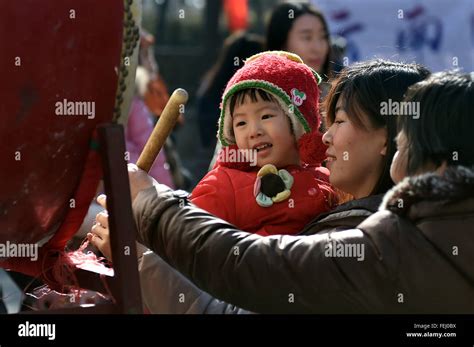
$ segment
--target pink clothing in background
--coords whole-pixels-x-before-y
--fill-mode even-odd
[[[135,96],[132,101],[127,126],[125,130],[126,148],[130,155],[129,162],[135,164],[153,129],[152,115],[141,98]],[[149,173],[149,175],[156,179],[160,183],[164,184],[174,189],[175,187],[173,183],[171,173],[169,169],[163,149],[162,149],[156,159]]]

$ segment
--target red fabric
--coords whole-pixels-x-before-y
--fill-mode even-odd
[[[292,91],[295,87],[299,92],[304,92],[306,97],[299,106],[295,102],[293,106],[301,112],[312,129],[319,128],[320,123],[319,104],[319,88],[315,76],[309,67],[305,64],[300,63],[278,53],[267,52],[261,54],[254,58],[248,60],[242,68],[237,71],[227,84],[223,97],[226,97],[230,89],[235,85],[241,82],[248,81],[261,81],[270,83],[282,89],[292,101],[295,101],[292,95]]]
[[[95,149],[90,151],[89,144],[94,130],[98,124],[106,123],[112,120],[118,82],[117,70],[121,60],[124,7],[121,0],[107,0],[99,2],[93,0],[65,0],[58,2],[25,0],[20,2],[0,1],[0,12],[3,26],[13,29],[0,31],[0,41],[4,50],[19,58],[18,64],[3,64],[2,76],[8,83],[8,87],[1,90],[3,120],[0,124],[0,150],[2,178],[0,182],[0,190],[2,197],[2,216],[0,220],[0,242],[23,243],[34,244],[53,236],[39,251],[39,259],[33,262],[28,258],[15,257],[0,263],[0,267],[5,267],[34,276],[38,276],[51,269],[63,254],[65,244],[78,229],[81,224],[95,193],[101,174],[99,157]],[[85,102],[93,106],[94,112],[85,114],[84,110],[67,111],[60,105],[72,103]],[[22,156],[20,161],[13,154],[17,151]],[[70,199],[74,199],[75,207],[70,206]],[[107,17],[107,26],[100,22]],[[49,276],[50,281],[58,280]]]
[[[219,153],[216,160],[216,164],[214,165],[213,169],[220,165],[226,167],[242,171],[250,171],[254,169],[256,167],[252,167],[250,162],[240,161],[227,161],[224,159],[228,158],[226,152],[232,153],[232,152],[236,153],[238,150],[238,146],[236,145],[231,145],[229,146],[223,147]]]
[[[300,155],[301,160],[306,163],[310,163],[317,166],[321,165],[326,157],[327,146],[323,143],[322,139],[322,135],[317,128],[310,133],[305,134],[299,139],[298,144]]]
[[[228,24],[230,32],[247,29],[248,25],[248,0],[225,0],[224,5],[224,9],[226,13],[228,21]]]
[[[301,231],[306,224],[321,213],[328,211],[333,207],[334,192],[328,182],[327,170],[321,168],[292,166],[286,168],[294,178],[294,182],[289,199],[282,202],[276,203],[269,207],[261,207],[257,204],[253,191],[258,169],[250,172],[244,172],[219,165],[203,178],[193,191],[191,195],[191,201],[199,207],[233,224],[243,230],[265,236],[279,234],[295,234]]]
[[[88,154],[90,137],[97,125],[112,120],[118,81],[116,68],[120,66],[123,28],[123,1],[109,0],[98,2],[94,0],[65,0],[60,2],[25,0],[20,2],[0,1],[0,14],[4,27],[12,30],[0,30],[0,40],[4,52],[14,52],[11,64],[2,61],[2,77],[9,84],[0,90],[2,105],[2,121],[0,125],[0,176],[1,211],[0,222],[0,243],[37,243],[56,231],[69,211],[69,200],[75,196]],[[94,115],[84,113],[85,109],[68,112],[62,106],[65,99],[67,103],[85,102],[94,104]],[[76,18],[70,18],[71,8],[75,11]],[[21,58],[16,67],[13,57]],[[107,18],[107,25],[102,25],[103,18]],[[18,159],[15,154],[22,155]]]
[[[33,262],[28,258],[11,258],[1,263],[2,267],[26,274],[35,277],[41,276],[48,284],[55,287],[61,279],[54,278],[51,274],[55,264],[58,261],[60,252],[64,252],[64,247],[80,227],[96,192],[97,186],[102,176],[102,173],[99,154],[96,149],[91,149],[88,155],[84,171],[74,197],[75,201],[75,207],[69,209],[64,220],[59,229],[51,239],[39,249],[38,261]]]
[[[74,196],[75,204],[75,208],[70,208],[59,230],[51,240],[47,244],[47,248],[54,250],[56,249],[63,250],[65,245],[77,231],[83,222],[84,218],[95,195],[99,182],[102,177],[101,159],[97,149],[90,149],[87,159],[84,171],[77,189]]]

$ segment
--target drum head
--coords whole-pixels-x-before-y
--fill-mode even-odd
[[[3,86],[0,90],[1,99],[0,148],[0,243],[35,243],[46,240],[60,230],[65,217],[71,209],[77,208],[74,200],[86,166],[92,143],[92,136],[97,125],[104,122],[119,121],[119,112],[127,87],[125,78],[134,75],[133,64],[134,43],[132,39],[138,32],[132,15],[127,16],[129,4],[121,0],[70,0],[52,1],[22,0],[22,1],[0,1],[0,12],[2,27],[0,34],[0,66]],[[90,183],[94,192],[99,180]],[[128,54],[130,58],[125,65],[124,58]]]

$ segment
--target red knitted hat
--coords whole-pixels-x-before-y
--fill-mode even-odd
[[[276,99],[291,121],[298,144],[300,159],[303,163],[314,165],[320,164],[324,158],[326,147],[322,142],[322,137],[319,131],[320,122],[319,107],[319,92],[318,85],[320,78],[318,74],[304,63],[298,55],[282,51],[268,51],[253,56],[247,59],[243,67],[235,73],[228,83],[222,98],[218,137],[223,147],[236,147],[232,129],[232,120],[230,112],[229,100],[236,92],[247,89],[260,89],[272,95]],[[220,163],[226,166],[233,167],[232,163]],[[241,165],[237,166],[242,169]]]

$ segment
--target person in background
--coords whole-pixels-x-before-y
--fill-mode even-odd
[[[231,35],[225,40],[217,61],[213,66],[205,75],[197,93],[197,112],[199,123],[200,138],[203,147],[209,149],[208,154],[210,160],[217,142],[216,136],[217,130],[217,122],[219,118],[221,97],[227,83],[237,70],[243,66],[245,59],[262,51],[264,39],[256,34],[247,33],[242,31]]]
[[[154,124],[154,115],[158,117],[169,99],[169,96],[166,89],[160,81],[157,65],[152,53],[151,47],[154,42],[154,36],[142,30],[140,43],[138,64],[135,81],[136,87],[136,91],[131,103],[127,125],[125,129],[125,134],[126,148],[129,154],[129,162],[136,163],[140,154],[153,130]],[[161,150],[158,155],[150,171],[150,175],[159,181],[166,182],[175,187],[169,165],[167,162],[164,150]],[[149,106],[153,107],[154,111],[160,113],[152,113]]]
[[[329,39],[329,29],[325,18],[322,12],[309,4],[303,3],[288,3],[290,2],[277,5],[272,12],[266,32],[266,49],[271,50],[285,50],[296,54],[300,56],[306,64],[312,68],[323,78],[323,82],[320,86],[321,92],[321,99],[327,94],[329,87],[328,80],[332,77],[331,60],[331,45]]]

